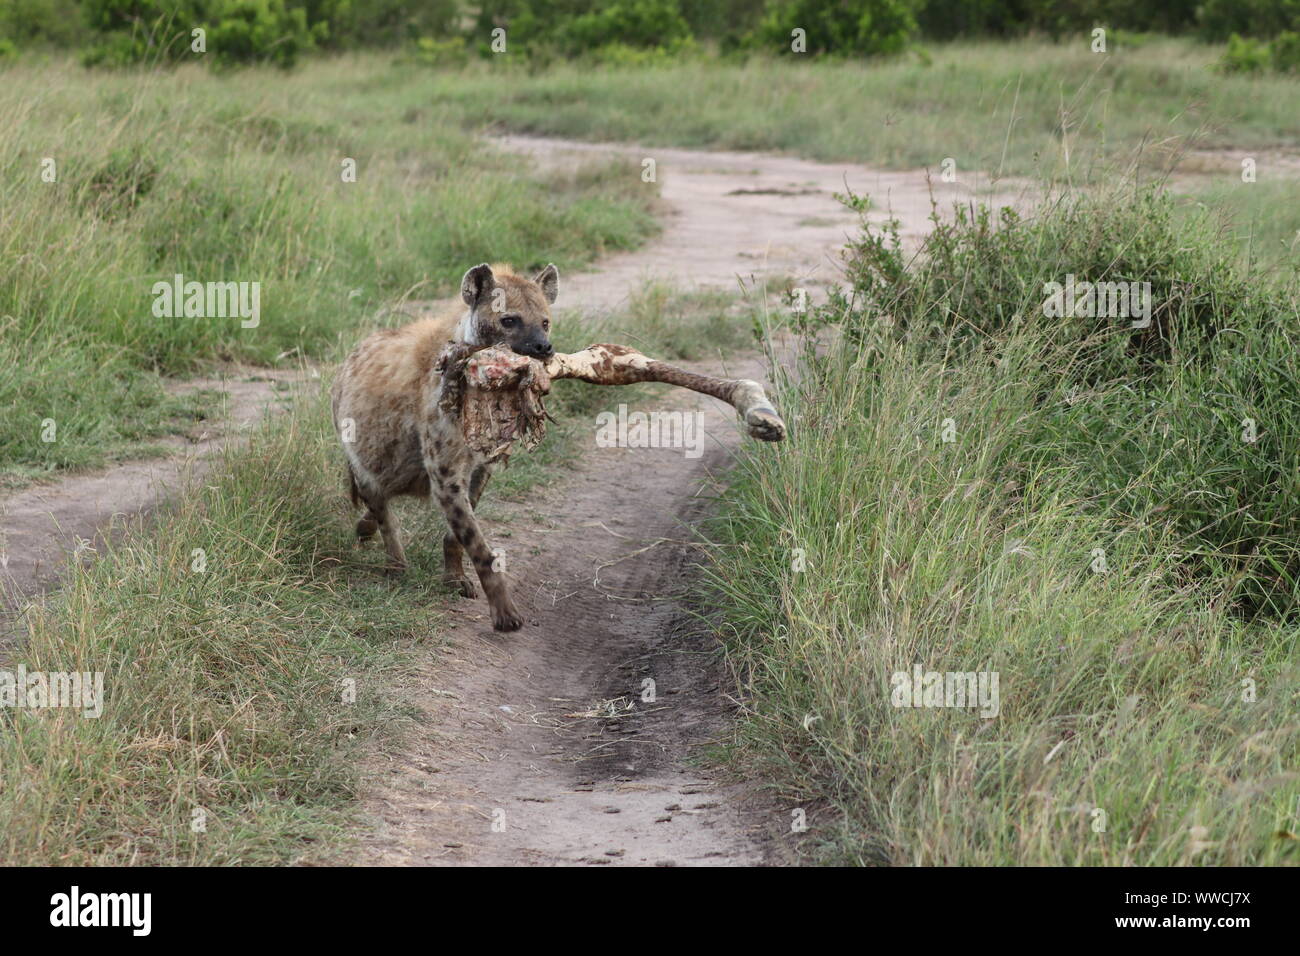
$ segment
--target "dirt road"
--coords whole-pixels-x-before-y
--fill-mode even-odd
[[[486,504],[482,512],[490,542],[501,549],[526,625],[520,633],[493,633],[482,601],[453,603],[448,646],[434,653],[402,693],[426,715],[412,736],[410,752],[372,764],[378,786],[365,807],[375,824],[359,861],[384,864],[679,864],[763,862],[776,848],[767,847],[774,812],[689,766],[695,748],[726,729],[726,680],[713,638],[692,620],[682,598],[694,557],[690,529],[721,490],[709,477],[725,467],[734,441],[730,415],[713,401],[670,392],[653,407],[701,413],[709,437],[699,458],[688,459],[683,449],[594,448],[582,468],[521,504]]]
[[[857,230],[858,216],[833,198],[848,189],[857,195],[870,195],[872,222],[898,218],[904,245],[913,249],[929,231],[932,199],[946,215],[954,203],[977,201],[1023,205],[1026,184],[1005,180],[994,190],[985,177],[961,175],[955,183],[945,183],[937,173],[929,182],[924,171],[888,171],[844,164],[826,164],[767,154],[588,144],[554,139],[507,136],[496,140],[504,148],[531,156],[537,164],[567,166],[586,156],[616,156],[627,160],[629,176],[641,177],[649,159],[667,210],[662,236],[638,250],[605,258],[590,272],[566,278],[558,307],[580,303],[589,308],[615,311],[645,279],[667,279],[687,288],[702,286],[737,288],[737,280],[790,278],[811,290],[840,280],[840,251]]]

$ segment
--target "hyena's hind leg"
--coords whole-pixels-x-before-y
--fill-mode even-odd
[[[407,565],[406,558],[402,544],[400,530],[396,517],[390,509],[386,500],[373,496],[363,497],[366,507],[366,512],[357,524],[356,530],[359,541],[363,542],[372,537],[377,529],[380,533],[388,556],[388,570],[398,573],[405,572]]]
[[[387,499],[378,493],[364,489],[358,481],[350,466],[348,472],[351,499],[354,506],[364,505],[365,511],[354,528],[359,545],[364,545],[372,539],[377,531],[382,535],[391,570],[400,572],[406,569],[406,557],[401,543],[400,532],[395,516],[389,511]]]
[[[449,529],[444,537],[443,545],[444,561],[444,584],[467,598],[474,598],[476,593],[473,583],[464,575],[464,548],[453,532]],[[475,468],[471,474],[468,497],[471,508],[476,510],[478,502],[491,474],[488,466],[482,465]]]

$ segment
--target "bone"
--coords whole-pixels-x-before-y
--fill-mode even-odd
[[[447,412],[459,414],[467,443],[473,450],[489,458],[505,457],[516,440],[531,448],[544,436],[546,413],[543,401],[553,379],[575,379],[602,386],[619,386],[645,382],[663,382],[715,397],[734,406],[752,438],[772,442],[784,440],[787,428],[758,382],[740,379],[721,379],[686,371],[621,345],[596,344],[574,353],[558,353],[543,362],[516,354],[503,344],[484,348],[454,344],[445,350],[440,367],[443,373],[438,403]]]
[[[787,428],[758,382],[741,379],[721,379],[690,372],[651,358],[631,348],[608,344],[596,344],[574,353],[556,353],[544,363],[544,369],[551,380],[564,378],[577,379],[596,385],[618,386],[644,382],[661,382],[685,388],[717,398],[733,406],[746,426],[750,435],[759,440],[774,442],[784,440]]]

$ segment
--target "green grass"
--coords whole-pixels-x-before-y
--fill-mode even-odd
[[[936,234],[924,258],[906,268],[867,238],[853,250],[855,295],[821,314],[839,329],[830,340],[811,327],[797,376],[779,395],[793,428],[788,445],[746,456],[709,536],[721,544],[706,595],[720,607],[721,630],[744,686],[744,713],[733,754],[739,766],[813,812],[807,850],[828,862],[937,865],[1296,865],[1300,792],[1294,506],[1288,487],[1300,447],[1291,427],[1296,396],[1288,343],[1296,313],[1278,293],[1243,296],[1251,277],[1226,273],[1232,259],[1207,228],[1177,228],[1166,205],[1102,198],[1065,205],[994,235],[977,222]],[[1150,270],[1186,296],[1165,318],[1172,355],[1123,325],[1046,319],[1041,308],[1043,276],[1071,269],[1081,276],[1108,278]],[[994,720],[957,708],[900,708],[891,703],[891,678],[919,663],[925,671],[998,673],[1002,708]],[[1238,414],[1244,406],[1269,434],[1252,444],[1241,440]]]
[[[5,211],[0,267],[0,405],[18,412],[0,419],[0,473],[23,474],[101,463],[136,435],[153,436],[183,427],[159,377],[189,373],[209,362],[235,359],[268,364],[337,358],[353,330],[382,305],[408,294],[423,298],[446,293],[468,265],[487,260],[574,268],[607,251],[632,248],[653,232],[653,189],[632,172],[600,163],[540,175],[465,131],[459,111],[430,101],[431,82],[416,83],[382,57],[317,61],[290,75],[263,68],[218,77],[196,68],[158,74],[86,72],[64,61],[5,66],[0,105],[0,205]],[[261,316],[258,328],[243,329],[238,319],[155,317],[152,284],[178,273],[188,280],[261,282]],[[357,182],[342,182],[343,159],[356,160]],[[42,441],[42,421],[57,422],[59,441]],[[53,159],[56,182],[41,181],[43,159]]]
[[[21,659],[30,670],[103,672],[107,699],[102,717],[90,720],[69,712],[0,709],[0,857],[12,864],[223,864],[286,862],[339,831],[355,794],[362,755],[390,732],[398,713],[384,688],[416,648],[435,642],[443,595],[425,555],[413,574],[394,584],[354,550],[324,393],[318,391],[257,432],[248,446],[228,454],[211,475],[145,526],[137,525],[97,560],[72,570],[67,585],[47,606],[30,611]],[[344,680],[355,681],[356,703],[344,702]],[[205,831],[191,828],[195,810],[207,813]]]
[[[1213,211],[1219,224],[1219,240],[1238,248],[1243,262],[1254,262],[1279,278],[1292,279],[1300,272],[1300,209],[1293,201],[1297,186],[1294,180],[1289,180],[1284,178],[1243,184],[1239,177],[1223,176],[1218,181],[1190,190],[1184,197],[1187,218],[1193,221],[1201,210]]]

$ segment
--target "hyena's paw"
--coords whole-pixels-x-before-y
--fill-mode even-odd
[[[476,596],[476,590],[471,581],[463,577],[444,577],[443,582],[447,588],[465,598],[471,599]]]
[[[369,516],[365,516],[357,521],[355,529],[358,547],[363,547],[373,540],[379,528],[378,522]]]
[[[523,624],[523,617],[508,603],[503,606],[492,605],[491,610],[491,616],[494,630],[508,632],[519,630]]]
[[[775,410],[769,407],[757,406],[749,410],[744,417],[750,435],[756,439],[771,442],[782,441],[786,436],[786,425]]]

